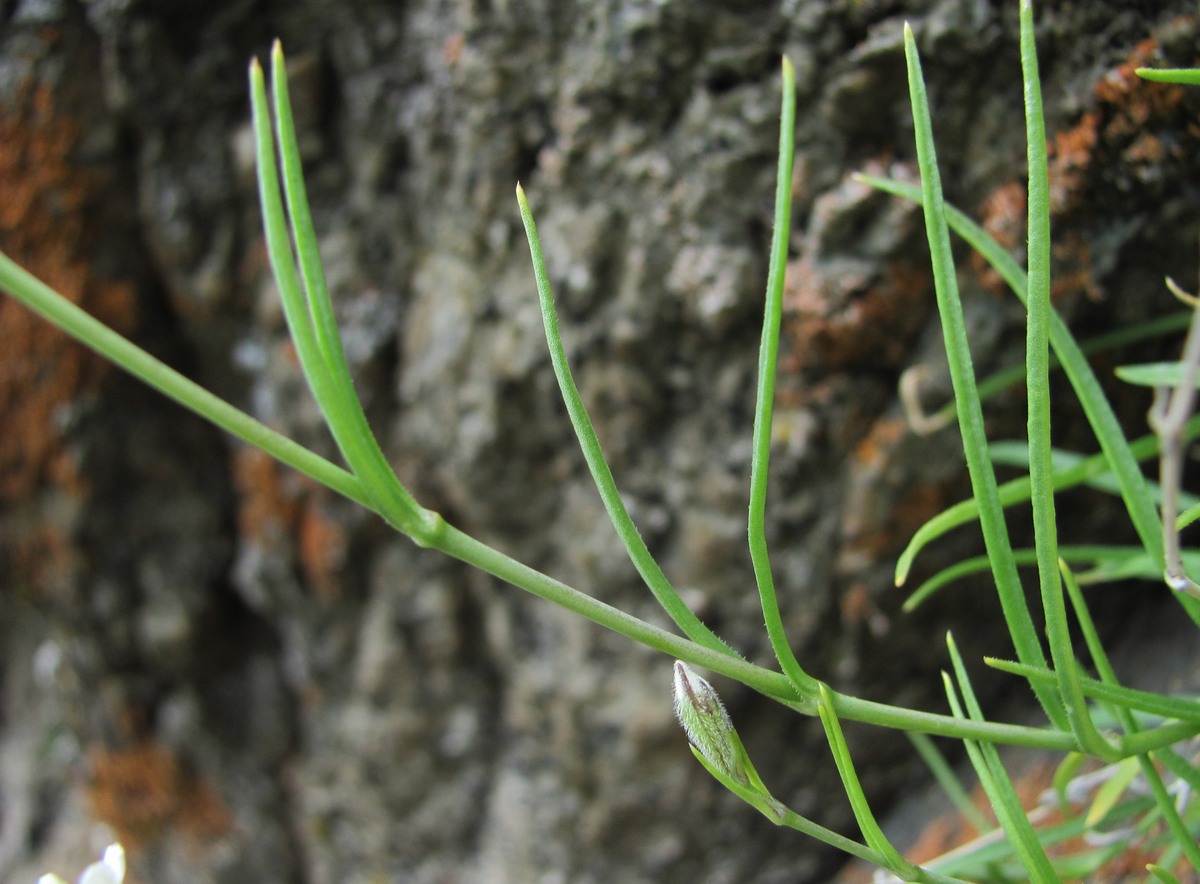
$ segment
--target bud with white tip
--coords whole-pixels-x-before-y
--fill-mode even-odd
[[[743,755],[731,721],[715,689],[681,660],[674,663],[674,702],[676,714],[691,744],[711,765],[736,782],[748,785],[749,781],[742,759]]]

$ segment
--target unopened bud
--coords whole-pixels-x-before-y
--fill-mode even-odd
[[[674,663],[674,702],[676,714],[690,742],[707,761],[731,779],[744,784],[750,783],[742,761],[732,723],[715,689],[681,660]]]

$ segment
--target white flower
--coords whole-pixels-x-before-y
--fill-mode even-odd
[[[119,843],[113,843],[106,848],[100,861],[87,867],[78,879],[78,884],[122,884],[125,874],[125,852]],[[38,880],[38,884],[65,884],[62,878],[54,874],[44,874]]]

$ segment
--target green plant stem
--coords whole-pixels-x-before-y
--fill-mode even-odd
[[[841,718],[886,727],[938,736],[1067,751],[1074,751],[1079,748],[1074,735],[1068,731],[972,720],[898,707],[830,691],[831,705]]]
[[[791,648],[782,619],[766,541],[765,515],[769,468],[775,380],[791,213],[791,193],[795,130],[795,94],[794,71],[790,62],[783,58],[783,88],[774,223],[758,369],[758,382],[753,433],[751,479],[748,524],[748,542],[766,627],[772,648],[783,671],[800,690],[812,694],[818,689],[818,682],[804,671]]]
[[[1200,69],[1193,68],[1179,69],[1166,69],[1138,68],[1134,71],[1138,76],[1150,81],[1186,85],[1200,85]]]
[[[118,366],[215,425],[371,511],[378,512],[358,478],[241,412],[169,367],[83,311],[0,253],[0,287],[38,314]],[[441,551],[627,637],[685,661],[728,676],[807,715],[816,715],[815,700],[799,693],[785,676],[689,641],[624,613],[517,561],[441,521],[414,541]],[[959,722],[951,717],[896,707],[834,693],[832,699],[841,718],[954,738],[968,736],[974,739],[1068,751],[1076,748],[1072,734],[1002,723]]]
[[[1079,344],[1080,353],[1089,356],[1162,336],[1187,328],[1190,318],[1189,313],[1175,313],[1160,316],[1098,335]],[[979,380],[977,387],[981,400],[986,401],[997,393],[1025,382],[1026,369],[1024,363],[1007,366]],[[930,413],[921,410],[917,402],[914,411],[918,422],[932,431],[952,423],[956,417],[952,401]],[[864,175],[854,175],[855,179],[877,187],[882,179]],[[957,231],[956,223],[950,215],[953,209],[947,205],[947,214],[951,229]],[[1050,364],[1052,370],[1062,368],[1061,363],[1055,355]],[[1119,367],[1116,374],[1123,379],[1122,371]]]
[[[732,778],[711,762],[693,745],[693,754],[709,773],[729,791],[760,812],[775,825],[786,826],[825,843],[845,853],[881,867],[886,865],[883,856],[871,848],[820,825],[790,809],[772,797]]]
[[[1120,686],[1114,679],[1111,683],[1085,677],[1082,682],[1084,692],[1088,697],[1111,706],[1126,708],[1162,718],[1189,722],[1200,728],[1200,702]],[[985,664],[1000,671],[1016,675],[1031,680],[1042,680],[1052,684],[1056,679],[1054,673],[1048,670],[1031,667],[1012,661],[988,657],[984,657]]]
[[[1194,310],[1179,366],[1180,376],[1174,386],[1156,387],[1153,405],[1149,414],[1149,423],[1160,439],[1160,486],[1162,490],[1161,506],[1164,546],[1164,580],[1177,593],[1186,593],[1193,598],[1200,598],[1200,587],[1189,576],[1183,564],[1177,522],[1184,456],[1182,440],[1185,424],[1194,411],[1197,375],[1200,370],[1200,307]]]
[[[346,460],[369,488],[381,490],[392,504],[417,520],[429,522],[433,516],[421,507],[396,476],[370,427],[350,374],[322,264],[303,177],[299,149],[290,102],[283,51],[277,39],[271,53],[276,136],[288,213],[304,286],[307,313],[330,393],[322,407],[328,411],[327,422],[346,443]],[[269,145],[264,145],[266,158],[270,157]]]
[[[765,695],[781,701],[807,714],[815,714],[815,704],[807,702],[783,675],[750,663],[734,655],[703,646],[653,625],[564,584],[502,553],[446,523],[439,536],[429,546],[642,644],[684,661],[732,678]]]
[[[100,355],[191,411],[312,479],[370,510],[375,511],[373,500],[357,477],[251,417],[198,385],[103,324],[0,253],[0,290],[5,290],[28,308]]]

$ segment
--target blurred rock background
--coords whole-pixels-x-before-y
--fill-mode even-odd
[[[513,186],[522,181],[539,218],[572,363],[628,506],[667,573],[719,633],[755,661],[770,661],[744,540],[755,361],[771,224],[781,54],[795,62],[799,97],[794,219],[769,517],[781,603],[800,661],[843,691],[936,709],[946,627],[972,657],[1008,652],[987,585],[967,586],[908,619],[890,577],[896,553],[922,520],[967,493],[955,432],[915,436],[897,403],[900,373],[924,366],[923,397],[936,406],[947,394],[920,215],[850,179],[859,170],[913,177],[901,24],[911,21],[924,57],[947,196],[1021,251],[1024,151],[1015,3],[1007,0],[440,0],[276,3],[253,0],[0,0],[0,249],[207,387],[327,456],[335,453],[297,372],[266,263],[254,188],[245,73],[248,59],[283,39],[318,231],[359,391],[395,468],[422,501],[479,538],[636,615],[662,622],[610,529],[574,441],[549,368]],[[134,881],[160,882],[796,882],[824,880],[842,859],[754,815],[695,765],[670,712],[670,661],[393,536],[374,518],[241,446],[105,365],[3,298],[0,357],[0,878],[79,869],[111,830],[129,847]],[[1192,92],[1138,82],[1132,67],[1195,65],[1200,34],[1194,2],[1041,3],[1038,28],[1054,174],[1059,304],[1083,336],[1171,310],[1161,277],[1195,278],[1200,104]],[[853,827],[818,726],[731,684],[716,683],[775,794],[828,826]],[[981,373],[1021,358],[1021,308],[967,259],[960,272]],[[903,738],[851,726],[862,776],[882,805],[923,778]],[[1079,495],[1059,503],[1068,540],[1124,536],[1120,512]],[[1155,606],[1161,588],[1109,589],[1097,604],[1116,620]],[[995,437],[1022,432],[1022,390],[992,403]],[[966,531],[920,560],[921,575],[978,547]],[[1096,447],[1064,394],[1061,444]],[[1132,432],[1142,433],[1146,394],[1113,389]]]

